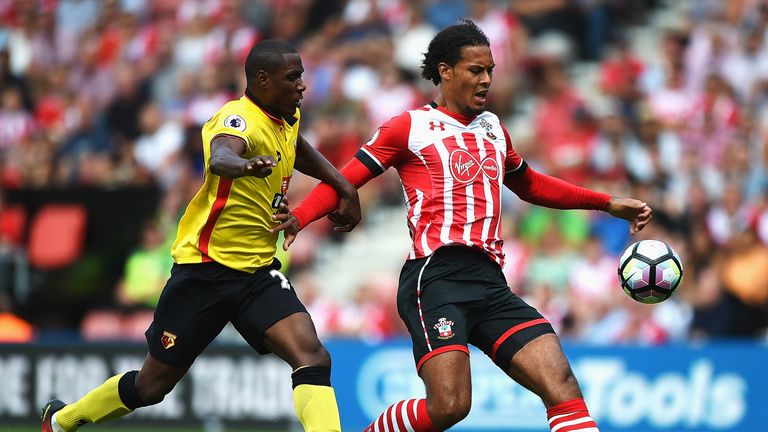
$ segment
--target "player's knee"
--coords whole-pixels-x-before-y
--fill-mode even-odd
[[[566,367],[559,370],[554,376],[555,386],[565,389],[569,390],[578,389],[578,384],[577,380],[570,367]]]
[[[329,353],[319,341],[314,345],[309,345],[297,355],[298,364],[302,366],[308,365],[315,366],[320,366],[330,368],[331,366],[331,358]]]
[[[436,426],[439,425],[441,430],[446,429],[462,420],[469,414],[471,406],[471,399],[470,395],[453,394],[451,395],[443,395],[435,400],[427,400],[428,412],[432,421]]]
[[[569,400],[582,397],[578,382],[570,367],[559,370],[550,376],[550,380],[542,390],[540,396],[545,403],[552,405],[560,403]]]
[[[173,390],[176,384],[176,380],[166,379],[159,379],[151,382],[144,383],[140,382],[137,388],[142,401],[146,405],[153,405],[161,402],[168,393]]]

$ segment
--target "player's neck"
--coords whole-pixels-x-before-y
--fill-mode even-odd
[[[275,121],[282,122],[284,118],[282,115],[278,114],[271,109],[262,102],[250,89],[246,88],[244,92],[245,96],[253,103],[263,111],[275,120]]]
[[[466,114],[461,111],[457,104],[453,104],[448,102],[440,93],[434,100],[431,104],[433,107],[439,110],[449,116],[461,122],[462,124],[467,125],[473,121],[476,116],[475,114]]]

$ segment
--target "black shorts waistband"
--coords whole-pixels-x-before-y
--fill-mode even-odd
[[[244,277],[251,276],[260,272],[275,270],[280,270],[282,267],[282,263],[277,258],[273,258],[273,262],[268,265],[258,268],[252,273],[247,272],[229,267],[216,261],[210,261],[198,263],[174,263],[171,270],[171,274],[178,269],[184,269],[188,271],[213,271],[224,272],[234,277]]]

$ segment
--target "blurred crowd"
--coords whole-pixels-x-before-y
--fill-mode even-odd
[[[85,339],[141,339],[172,262],[168,252],[178,217],[203,179],[201,125],[227,101],[241,96],[244,88],[243,61],[253,43],[267,37],[290,41],[302,55],[307,87],[302,109],[302,135],[338,167],[347,161],[380,123],[401,112],[428,102],[435,95],[434,85],[418,77],[422,53],[438,30],[462,17],[472,18],[488,35],[496,64],[489,106],[508,127],[518,152],[536,169],[604,192],[643,199],[654,208],[654,220],[637,238],[630,238],[627,224],[597,212],[553,211],[525,204],[507,191],[504,220],[507,261],[504,271],[513,290],[538,308],[566,340],[594,343],[658,343],[701,338],[746,337],[767,339],[768,311],[768,0],[681,1],[593,0],[0,0],[0,186],[1,190],[157,185],[164,192],[156,216],[146,221],[108,307],[86,311],[79,325]],[[299,294],[307,305],[322,337],[343,336],[377,340],[404,334],[393,303],[397,275],[371,275],[347,299],[317,291],[315,255],[322,244],[347,242],[321,222],[308,228],[284,259]],[[644,237],[665,240],[683,257],[684,283],[672,299],[654,307],[634,303],[619,289],[616,277],[617,258],[628,244]],[[395,176],[383,176],[360,190],[366,214],[402,204],[402,194]],[[289,196],[295,204],[315,183],[297,174]],[[0,320],[14,309],[10,290],[0,290]],[[0,231],[0,253],[10,247]]]

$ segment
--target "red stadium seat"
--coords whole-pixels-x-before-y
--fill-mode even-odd
[[[32,267],[44,269],[53,269],[63,267],[74,262],[81,254],[85,235],[87,216],[86,210],[82,205],[74,204],[50,204],[43,207],[35,216],[31,224],[28,252],[29,262]]]
[[[19,205],[4,206],[0,211],[0,243],[6,242],[16,246],[21,246],[23,243],[24,235],[24,231],[26,227],[26,211],[24,207]]]

